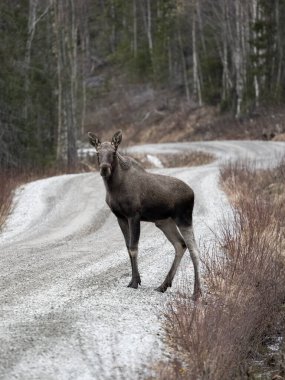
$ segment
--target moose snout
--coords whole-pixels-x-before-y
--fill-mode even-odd
[[[100,165],[100,175],[103,177],[109,177],[111,173],[111,165],[106,163]]]

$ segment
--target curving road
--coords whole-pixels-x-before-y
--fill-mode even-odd
[[[34,182],[19,189],[15,198],[13,211],[4,230],[0,236],[0,379],[81,379],[136,379],[143,375],[147,364],[169,354],[165,350],[161,333],[162,312],[171,295],[181,287],[186,278],[192,283],[192,268],[189,255],[185,255],[170,292],[162,294],[153,291],[164,279],[173,258],[173,249],[161,232],[151,224],[143,224],[140,243],[139,264],[143,284],[137,291],[126,287],[130,277],[130,264],[122,235],[115,218],[104,203],[105,191],[101,177],[96,173],[85,174],[60,176]],[[241,157],[253,159],[262,164],[270,165],[276,163],[276,155],[285,154],[285,143],[237,141],[221,142],[182,143],[138,146],[129,150],[151,154],[180,152],[198,149],[215,154],[218,159],[213,163],[202,167],[161,169],[156,172],[176,176],[190,184],[196,195],[194,214],[195,231],[201,250],[207,249],[213,239],[213,233],[219,232],[219,220],[230,215],[230,208],[225,196],[218,187],[218,168],[222,161]]]

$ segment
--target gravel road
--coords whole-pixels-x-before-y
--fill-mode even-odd
[[[59,176],[30,183],[17,191],[13,211],[4,230],[0,236],[1,263],[0,296],[0,379],[61,379],[135,379],[143,377],[146,363],[168,355],[163,346],[161,323],[163,310],[170,297],[179,289],[186,275],[190,273],[189,282],[193,281],[189,254],[185,255],[171,290],[163,295],[153,290],[162,282],[172,262],[174,251],[162,233],[152,224],[143,224],[140,241],[139,264],[143,285],[137,290],[126,288],[131,273],[129,260],[122,235],[115,219],[105,204],[105,191],[102,179],[97,173],[83,174]],[[194,229],[201,251],[213,242],[213,233],[219,232],[219,220],[231,213],[226,197],[218,186],[218,166],[225,160],[246,157],[267,164],[275,163],[276,154],[285,153],[285,143],[228,141],[224,142],[183,143],[137,146],[129,150],[153,155],[193,150],[201,150],[215,154],[218,159],[213,163],[202,167],[159,169],[154,171],[175,176],[190,184],[196,195],[194,214]]]

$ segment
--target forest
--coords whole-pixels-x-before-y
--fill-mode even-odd
[[[77,144],[86,134],[86,116],[106,94],[111,94],[119,84],[122,88],[147,85],[154,89],[162,89],[177,94],[189,104],[218,106],[221,113],[227,112],[238,118],[251,113],[261,107],[284,104],[285,96],[285,58],[284,54],[285,34],[285,0],[133,0],[129,1],[117,0],[80,1],[70,0],[2,0],[0,6],[0,168],[5,168],[61,166],[73,170],[77,165]]]
[[[0,0],[0,239],[1,261],[0,292],[1,317],[0,338],[0,379],[154,379],[164,380],[285,379],[285,9],[284,0]],[[192,297],[199,262],[201,266],[202,298]],[[105,144],[90,146],[88,132],[96,133]]]

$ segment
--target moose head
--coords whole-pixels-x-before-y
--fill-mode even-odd
[[[122,140],[122,131],[120,130],[113,135],[111,142],[104,142],[102,143],[97,135],[91,132],[88,132],[89,140],[90,144],[94,146],[96,150],[98,161],[100,171],[100,175],[105,178],[111,177],[112,169],[116,160],[117,151],[118,147]]]

